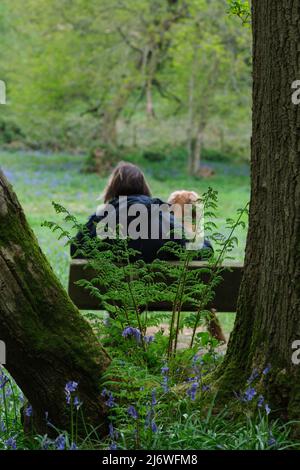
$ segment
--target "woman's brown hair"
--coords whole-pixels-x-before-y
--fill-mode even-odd
[[[143,195],[151,197],[151,192],[143,173],[137,166],[130,163],[120,162],[114,170],[113,170],[103,194],[104,203],[106,203],[117,197],[122,196],[139,195]]]

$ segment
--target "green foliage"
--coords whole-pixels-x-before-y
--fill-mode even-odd
[[[229,4],[230,4],[229,10],[231,14],[239,17],[242,21],[243,25],[248,25],[250,21],[251,15],[249,0],[229,0]]]
[[[4,43],[10,45],[0,59],[1,70],[8,87],[9,106],[1,108],[5,120],[13,120],[23,133],[17,137],[30,147],[63,150],[89,151],[96,142],[107,145],[155,146],[159,143],[186,143],[190,135],[195,136],[199,122],[205,123],[205,145],[238,154],[247,158],[249,154],[251,70],[250,33],[228,16],[227,0],[176,2],[176,6],[170,6],[169,2],[102,0],[101,6],[97,0],[86,2],[82,0],[69,1],[53,0],[3,0],[0,13],[0,25]],[[235,1],[230,10],[244,16],[246,7]]]

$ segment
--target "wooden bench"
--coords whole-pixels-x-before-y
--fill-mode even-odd
[[[243,265],[239,264],[226,265],[226,269],[222,273],[223,281],[217,286],[214,299],[209,307],[214,308],[219,312],[236,312],[236,305],[243,272]],[[70,264],[69,281],[69,295],[76,306],[82,310],[103,310],[98,299],[90,295],[89,291],[79,286],[75,283],[83,279],[90,280],[95,277],[95,273],[91,268],[87,266],[88,262],[84,260],[73,259]],[[163,301],[158,303],[152,303],[148,306],[150,311],[168,311],[172,310],[171,304]],[[205,266],[204,262],[194,261],[189,264],[189,270],[196,269]],[[186,312],[196,310],[193,306],[185,304],[181,310]],[[205,283],[205,275],[203,281]]]

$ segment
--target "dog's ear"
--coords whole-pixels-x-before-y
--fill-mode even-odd
[[[181,193],[181,191],[177,190],[179,191],[175,191],[172,193],[170,195],[167,202],[170,204],[174,204],[178,201],[177,200]]]
[[[198,201],[200,198],[199,194],[194,191],[189,191],[189,202],[193,203],[194,202]]]

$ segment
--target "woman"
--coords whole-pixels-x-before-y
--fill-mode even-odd
[[[103,196],[104,204],[98,208],[96,213],[91,216],[83,231],[79,232],[71,247],[71,257],[82,257],[79,250],[83,247],[86,233],[90,238],[99,237],[112,244],[117,237],[128,239],[128,247],[138,252],[135,257],[149,263],[156,259],[177,259],[173,251],[160,249],[168,242],[173,241],[180,247],[185,247],[186,242],[183,235],[183,228],[178,223],[169,209],[169,205],[156,198],[152,198],[149,187],[141,170],[133,164],[122,162],[115,168],[110,177]]]

